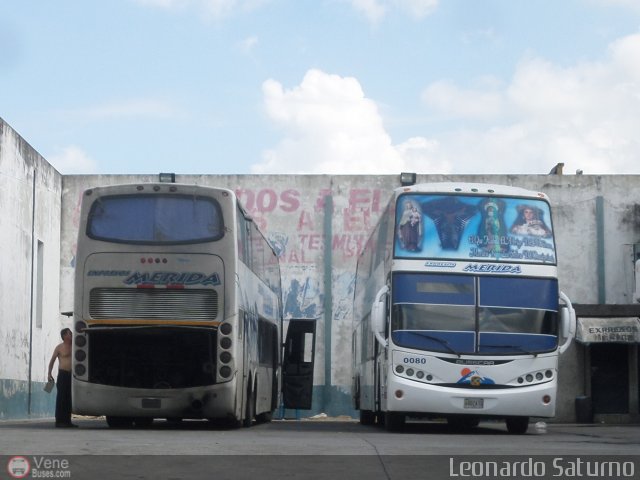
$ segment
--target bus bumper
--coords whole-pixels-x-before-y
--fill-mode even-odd
[[[73,413],[83,415],[99,416],[103,415],[129,417],[178,418],[235,418],[237,407],[235,402],[236,382],[235,377],[233,380],[215,385],[180,389],[145,389],[127,388],[96,384],[92,384],[74,379],[72,386],[72,393]]]
[[[519,416],[550,417],[555,416],[555,406],[557,386],[555,381],[535,385],[516,388],[494,389],[481,389],[443,387],[416,382],[395,376],[389,382],[387,391],[386,406],[388,411],[420,414],[465,415],[497,417]]]

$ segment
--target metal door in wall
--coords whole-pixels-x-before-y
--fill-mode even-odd
[[[629,413],[629,383],[628,346],[623,344],[607,343],[591,345],[591,385],[593,408],[593,414],[622,414]]]

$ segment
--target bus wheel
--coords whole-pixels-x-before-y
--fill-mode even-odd
[[[529,417],[510,417],[506,419],[506,423],[507,429],[510,434],[523,434],[527,432],[529,421]]]
[[[111,428],[128,428],[132,427],[133,423],[133,418],[129,417],[111,416],[106,416],[107,425]]]
[[[246,402],[245,417],[243,421],[243,427],[252,427],[253,419],[255,415],[255,400],[254,393],[249,385],[247,391]]]
[[[398,432],[403,430],[405,422],[406,416],[402,413],[386,411],[385,414],[385,426],[388,432]]]
[[[256,418],[257,423],[267,423],[271,422],[273,412],[264,412],[262,413],[257,415]]]
[[[375,423],[376,416],[374,412],[370,410],[360,410],[360,414],[359,418],[360,424],[365,425],[374,425]]]

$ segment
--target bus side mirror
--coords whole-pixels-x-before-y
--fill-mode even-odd
[[[562,354],[568,349],[576,333],[576,318],[575,311],[568,297],[562,292],[560,292],[560,298],[564,303],[560,308],[560,331],[561,335],[564,339],[564,343],[559,346],[559,353]]]
[[[388,288],[385,284],[377,293],[371,309],[371,328],[372,332],[378,341],[383,347],[387,347],[387,342],[383,335],[385,329],[386,317],[386,296],[388,292]]]

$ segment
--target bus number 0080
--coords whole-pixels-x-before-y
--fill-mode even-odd
[[[404,358],[403,361],[406,364],[426,364],[427,362],[425,358]]]

